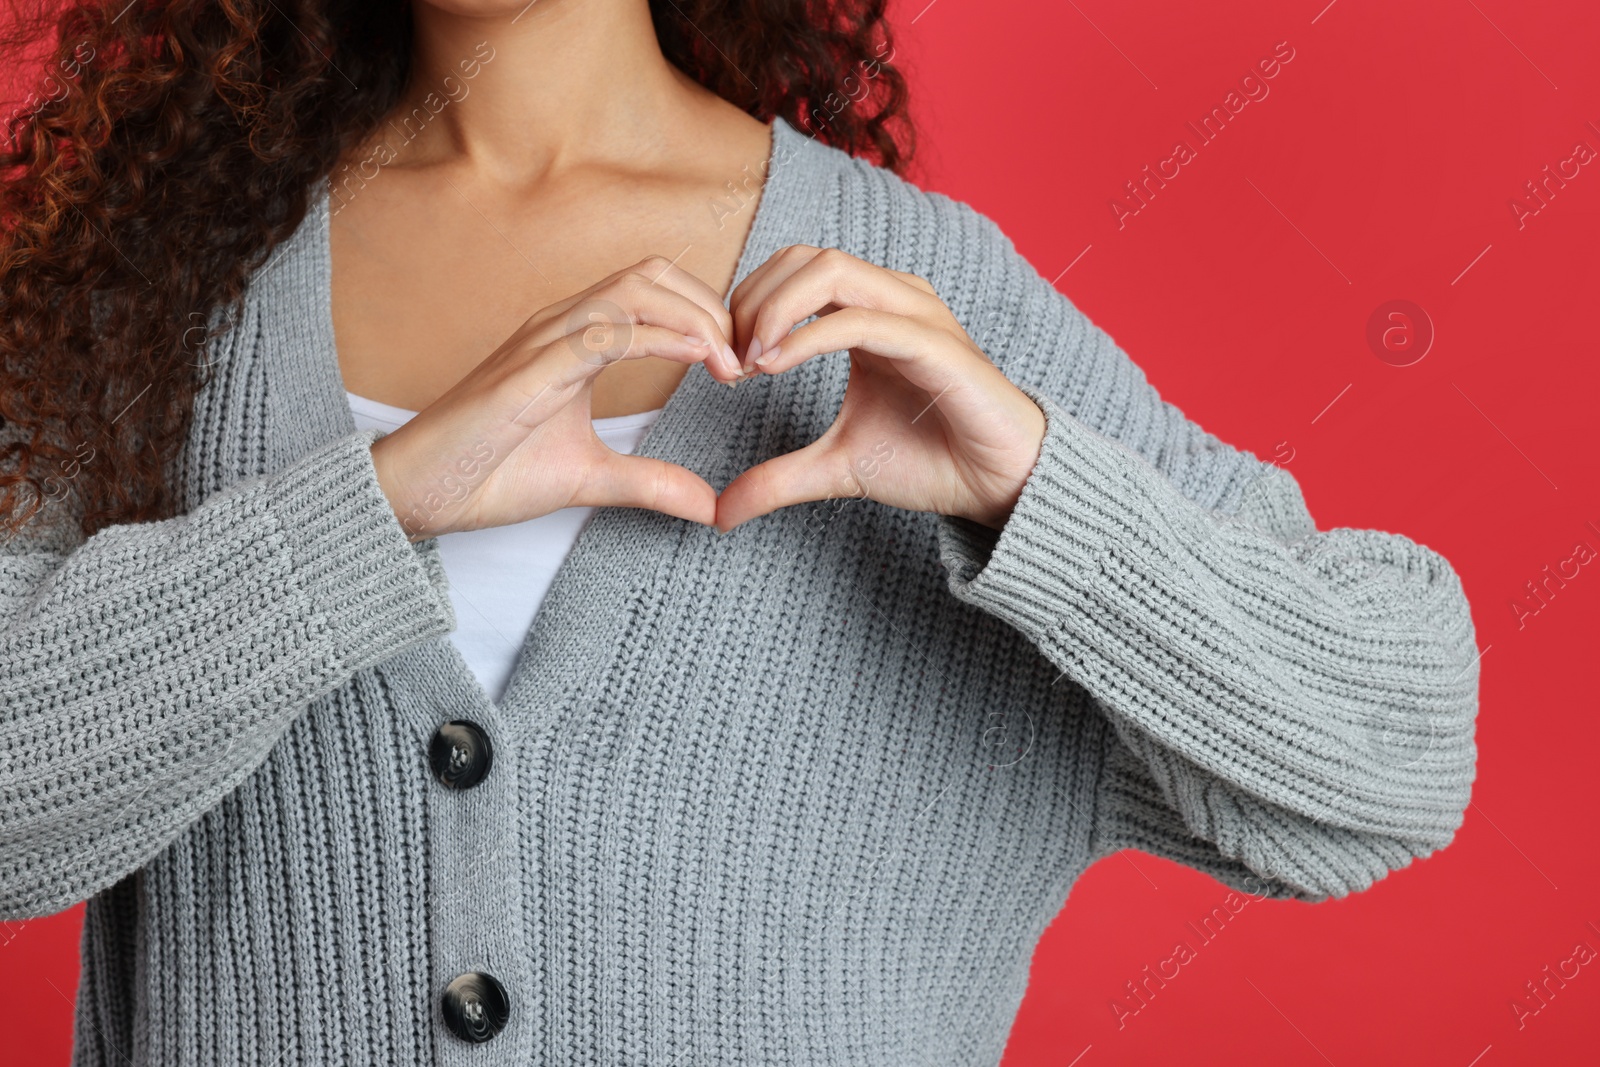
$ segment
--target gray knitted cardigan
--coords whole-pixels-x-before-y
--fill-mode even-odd
[[[1453,840],[1474,780],[1477,662],[1468,603],[1448,562],[1407,538],[1366,529],[1317,530],[1290,475],[1210,436],[1163,400],[1116,345],[1038,275],[984,215],[807,138],[778,120],[770,176],[737,274],[792,242],[834,247],[929,279],[985,352],[1047,412],[1043,452],[1004,531],[852,499],[780,511],[726,535],[642,509],[600,511],[563,565],[525,642],[504,700],[491,703],[447,637],[454,624],[435,542],[406,542],[343,398],[330,323],[327,196],[252,282],[240,323],[223,339],[185,457],[186,515],[75,538],[64,523],[39,522],[0,552],[0,917],[42,916],[88,897],[75,1048],[78,1065],[996,1064],[1024,990],[1034,943],[1091,862],[1128,847],[1173,858],[1251,893],[1309,900],[1355,892]],[[694,367],[640,447],[724,485],[741,469],[819,437],[839,408],[849,361],[837,355],[729,391]],[[465,972],[492,973],[510,996],[510,1021],[492,1041],[470,1045],[444,1027],[440,993]],[[428,743],[444,720],[476,722],[493,742],[492,770],[475,789],[448,789],[429,772]]]

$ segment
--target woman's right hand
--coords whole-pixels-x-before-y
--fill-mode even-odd
[[[687,364],[705,362],[712,375],[730,385],[744,375],[729,343],[733,330],[730,315],[713,289],[663,257],[653,256],[533,315],[518,331],[453,387],[400,428],[377,440],[371,449],[379,483],[408,536],[415,541],[446,533],[519,523],[569,506],[625,506],[647,508],[708,525],[715,521],[716,493],[702,478],[683,467],[657,459],[619,454],[602,443],[593,430],[590,403],[593,380],[605,367],[619,360],[653,356]]]

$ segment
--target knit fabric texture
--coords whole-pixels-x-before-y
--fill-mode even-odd
[[[1001,1057],[1038,938],[1089,864],[1129,847],[1178,860],[1252,894],[1311,900],[1350,894],[1450,843],[1474,779],[1478,664],[1469,606],[1445,558],[1390,532],[1316,528],[1292,475],[1208,434],[1158,395],[1135,364],[1024,259],[991,220],[775,121],[769,174],[737,276],[791,243],[830,247],[928,279],[984,352],[1046,412],[1043,453],[1003,531],[850,497],[769,514],[728,534],[641,509],[602,509],[567,558],[524,644],[504,699],[491,703],[446,637],[454,623],[435,542],[408,543],[376,482],[368,433],[352,425],[332,341],[327,195],[256,277],[199,404],[183,468],[184,516],[76,537],[65,522],[35,522],[0,553],[0,918],[47,915],[88,897],[74,1063],[105,1065],[994,1065]],[[713,484],[821,436],[840,406],[850,363],[841,352],[729,390],[693,367],[638,451],[688,466]],[[510,994],[510,1022],[488,1043],[468,1045],[443,1025],[440,994],[453,977],[492,973]],[[474,789],[447,789],[429,773],[429,739],[448,720],[471,720],[493,740],[491,773]]]

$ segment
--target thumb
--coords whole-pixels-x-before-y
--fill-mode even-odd
[[[715,521],[717,504],[715,491],[701,477],[681,466],[653,458],[612,453],[594,470],[581,502],[591,506],[613,506],[642,508],[709,525]]]
[[[723,534],[745,522],[789,505],[860,493],[859,484],[837,460],[837,452],[826,442],[819,440],[799,450],[779,456],[744,471],[725,488],[717,500],[715,524]]]

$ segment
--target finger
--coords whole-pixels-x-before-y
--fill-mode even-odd
[[[620,317],[605,305],[624,305],[620,297],[638,291],[640,281],[690,302],[705,313],[700,332],[684,331],[713,342],[727,351],[725,360],[720,353],[709,365],[724,371],[723,380],[732,380],[737,362],[731,355],[733,331],[731,316],[716,292],[695,275],[662,256],[650,256],[631,266],[615,272],[580,293],[550,305],[543,314],[546,332],[538,337],[538,343],[547,343],[554,336],[570,332],[574,318],[582,320],[595,310],[614,319]]]
[[[664,265],[657,267],[662,257],[654,257],[647,263],[641,263],[636,269],[652,279],[654,283],[666,287],[699,304],[718,324],[721,342],[731,343],[733,336],[731,313],[724,305],[720,294],[696,275],[679,266],[673,261],[666,261]]]
[[[716,356],[716,342],[682,333],[675,329],[650,324],[616,323],[607,320],[593,323],[557,341],[576,362],[572,367],[572,379],[577,380],[591,377],[612,363],[654,357],[685,364],[704,362]]]
[[[550,305],[548,309],[562,314],[577,304],[631,274],[640,274],[650,281],[696,302],[723,325],[724,339],[731,339],[731,321],[719,295],[698,277],[664,256],[653,254],[632,265],[619,269],[580,292]]]
[[[824,249],[779,280],[774,272],[770,289],[762,295],[750,323],[747,350],[756,349],[763,355],[782,342],[796,324],[812,315],[825,314],[836,308],[865,307],[907,316],[948,316],[948,312],[927,284],[913,285],[910,276],[872,264],[835,249]],[[760,357],[750,358],[753,365]]]
[[[750,346],[757,313],[766,297],[780,284],[822,251],[818,248],[805,245],[792,245],[779,250],[747,275],[730,295],[729,306],[733,321],[733,339],[736,351],[740,353],[744,369],[750,370],[754,361],[762,353],[759,345],[752,352]]]
[[[780,345],[765,352],[756,365],[762,373],[779,374],[821,354],[843,351],[863,351],[892,361],[899,374],[911,384],[935,397],[956,390],[961,382],[983,372],[978,363],[992,371],[993,365],[977,358],[977,353],[949,332],[920,319],[867,308],[846,307],[821,316],[791,332]]]
[[[750,330],[766,350],[780,343],[794,326],[813,314],[821,314],[828,306],[869,308],[905,316],[924,315],[941,305],[928,291],[912,286],[897,273],[834,249],[823,249],[780,279],[760,298]]]
[[[566,333],[584,332],[625,338],[634,324],[664,327],[689,337],[705,340],[713,347],[706,364],[721,381],[735,381],[743,374],[727,338],[724,322],[728,313],[719,304],[720,318],[693,299],[638,272],[623,275],[571,309],[565,319]],[[619,348],[606,362],[612,362],[621,357]],[[599,343],[607,347],[611,343],[600,338]]]
[[[701,328],[689,333],[712,343],[716,349],[715,356],[707,364],[723,372],[718,376],[727,381],[737,380],[743,373],[731,344],[732,332],[731,315],[713,290],[694,275],[669,262],[657,270],[641,269],[625,276],[621,283],[631,288],[638,287],[634,279],[643,278],[650,287],[640,298],[642,308],[656,306],[678,308],[683,301],[697,310]],[[655,319],[641,318],[659,325],[672,325],[672,323]],[[648,262],[648,268],[655,268],[653,260]],[[666,297],[666,302],[662,304],[658,297]]]
[[[619,360],[655,357],[687,365],[708,360],[715,346],[668,328],[624,322],[619,325],[604,317],[593,323],[548,344],[509,369],[506,377],[491,384],[496,406],[491,413],[505,423],[526,427],[539,426],[571,403],[602,370]]]
[[[601,460],[574,499],[576,506],[641,507],[710,526],[716,519],[717,495],[708,483],[686,468],[654,458],[620,454],[607,449],[607,456]]]
[[[716,502],[715,524],[723,534],[749,520],[790,505],[839,497],[861,495],[859,484],[850,473],[849,465],[838,457],[829,441],[825,437],[796,451],[782,455],[744,471],[723,490]]]
[[[768,375],[782,373],[820,354],[858,349],[899,362],[925,360],[931,356],[948,356],[948,352],[940,350],[955,340],[951,335],[919,319],[880,310],[848,306],[821,315],[785,336],[782,343],[765,351],[755,365]]]
[[[775,274],[785,277],[820,252],[820,248],[807,245],[790,245],[780,249],[746,275],[729,295],[729,307],[739,303],[751,303],[754,295],[754,302],[759,302],[759,296],[764,287],[770,288],[766,280]]]
[[[932,296],[937,296],[936,291],[931,283],[921,276],[887,268],[882,268],[895,278],[920,291]]]

